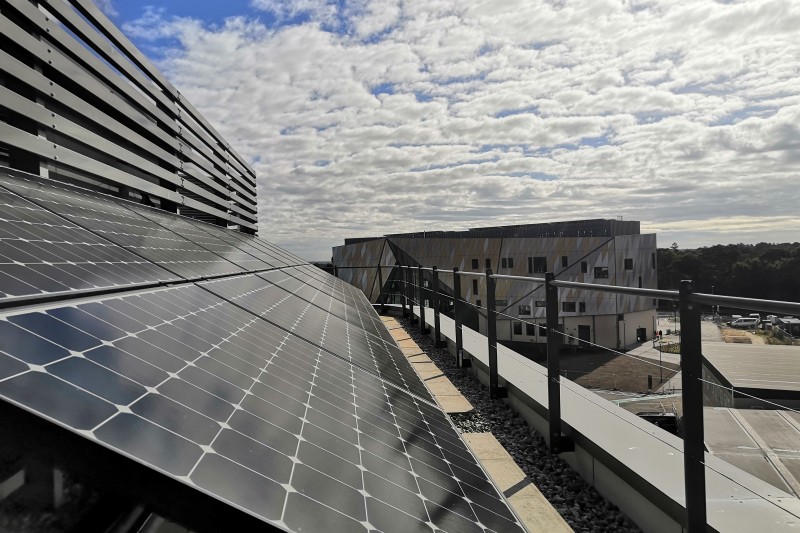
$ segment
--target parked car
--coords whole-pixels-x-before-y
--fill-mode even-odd
[[[753,328],[757,327],[760,321],[758,318],[744,317],[746,318],[739,318],[730,322],[730,326],[736,328],[740,328],[744,329],[749,328]]]

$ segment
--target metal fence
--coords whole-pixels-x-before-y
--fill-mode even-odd
[[[506,389],[501,386],[497,368],[497,341],[496,322],[499,314],[496,309],[495,284],[500,279],[520,283],[544,284],[546,305],[549,450],[556,454],[572,450],[572,444],[562,432],[560,388],[561,373],[559,353],[566,335],[559,327],[558,288],[570,288],[630,295],[677,302],[681,327],[680,360],[682,379],[684,470],[686,505],[686,529],[691,533],[706,531],[707,518],[705,480],[703,402],[703,383],[720,386],[703,378],[701,339],[702,306],[723,306],[786,314],[800,314],[800,304],[796,303],[696,293],[690,280],[681,281],[680,290],[658,290],[556,280],[552,272],[541,278],[493,274],[491,268],[482,273],[414,266],[403,265],[361,267],[336,267],[336,269],[376,269],[380,290],[377,303],[384,313],[388,295],[383,289],[383,268],[394,269],[387,278],[400,283],[403,288],[399,299],[403,315],[411,318],[424,334],[432,333],[437,345],[443,345],[439,317],[445,301],[452,305],[455,324],[455,348],[458,367],[470,366],[470,360],[464,355],[460,306],[479,307],[461,298],[461,277],[484,277],[487,285],[486,307],[488,352],[489,394],[492,398],[506,397]],[[452,295],[442,292],[441,275],[452,276]],[[434,332],[429,332],[426,319],[426,306],[433,312]],[[419,306],[419,319],[414,319],[413,305]],[[530,323],[517,317],[503,315],[513,320]]]

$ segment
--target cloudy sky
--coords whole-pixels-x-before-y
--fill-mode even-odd
[[[641,219],[644,232],[657,232],[659,245],[685,248],[723,243],[800,241],[800,5],[797,1],[527,0],[228,0],[221,2],[166,0],[153,5],[129,0],[97,0],[110,16],[253,165],[258,175],[261,235],[309,259],[325,259],[345,237],[589,218]]]

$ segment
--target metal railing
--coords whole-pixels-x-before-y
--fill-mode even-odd
[[[695,293],[691,279],[682,281],[679,291],[649,289],[556,280],[553,273],[546,273],[545,278],[540,278],[494,274],[491,269],[481,272],[462,272],[457,268],[447,271],[432,267],[400,265],[383,265],[376,267],[337,267],[352,269],[376,268],[382,281],[382,268],[396,269],[398,273],[394,279],[402,284],[401,304],[403,315],[412,317],[414,303],[419,307],[419,328],[422,333],[428,333],[425,316],[426,300],[434,314],[434,339],[441,344],[441,332],[438,317],[441,307],[442,296],[453,299],[455,328],[455,348],[458,367],[469,366],[469,360],[464,355],[460,306],[476,306],[460,297],[461,277],[481,277],[487,279],[486,301],[489,387],[490,398],[506,397],[506,389],[500,385],[497,364],[497,347],[495,282],[500,279],[520,283],[544,284],[546,313],[549,448],[552,454],[572,450],[572,444],[562,432],[561,407],[561,372],[559,354],[565,333],[558,328],[558,288],[568,288],[644,297],[677,302],[681,325],[680,362],[682,378],[684,472],[686,503],[686,529],[691,533],[706,531],[707,517],[706,505],[703,406],[703,384],[711,383],[702,378],[703,360],[701,342],[701,305],[718,305],[786,314],[800,314],[800,303],[756,299],[700,293]],[[441,293],[438,275],[445,272],[453,276],[453,295]],[[384,293],[382,284],[377,299],[383,311]],[[503,315],[515,320],[521,319],[508,315]]]

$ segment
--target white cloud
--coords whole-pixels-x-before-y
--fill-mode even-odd
[[[114,7],[112,0],[94,0],[94,2],[97,6],[106,15],[110,17],[114,17],[118,15],[118,11]]]
[[[787,0],[756,0],[727,4],[707,0],[627,2],[608,0],[578,4],[522,0],[503,2],[440,0],[404,3],[397,0],[361,0],[345,4],[316,0],[253,0],[252,5],[279,21],[266,25],[257,19],[232,18],[214,28],[149,9],[140,20],[125,25],[125,31],[140,38],[176,38],[181,45],[164,52],[160,67],[244,156],[258,160],[261,234],[309,258],[325,258],[344,238],[432,228],[451,229],[489,225],[623,215],[662,233],[661,244],[678,240],[681,245],[786,240],[797,210],[800,155],[800,44],[793,31],[800,26],[800,4]]]

